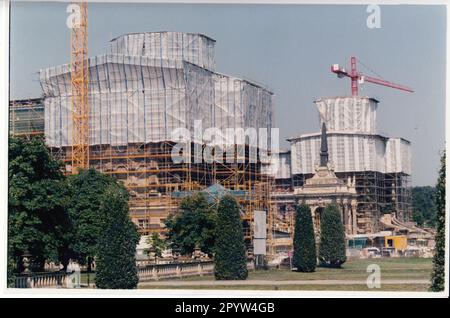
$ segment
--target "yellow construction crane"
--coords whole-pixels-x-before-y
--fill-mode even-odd
[[[89,67],[88,54],[88,9],[86,0],[83,0],[72,3],[76,9],[77,23],[71,29],[71,69],[72,107],[72,143],[71,156],[72,174],[76,174],[79,168],[86,169],[89,167],[89,126],[88,83],[88,71]]]

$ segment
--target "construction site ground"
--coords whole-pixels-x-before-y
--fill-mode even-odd
[[[314,273],[304,273],[294,272],[287,269],[278,269],[250,271],[248,279],[244,281],[216,281],[213,276],[202,276],[140,283],[138,288],[147,289],[235,289],[258,290],[295,290],[360,291],[427,291],[432,268],[432,258],[379,258],[375,259],[352,260],[345,263],[341,269],[324,268],[318,267]],[[367,279],[371,273],[367,273],[367,267],[372,264],[378,264],[381,270],[381,288],[368,288]]]

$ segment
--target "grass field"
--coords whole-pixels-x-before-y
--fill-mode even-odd
[[[212,276],[199,276],[141,284],[138,288],[173,289],[236,289],[269,290],[317,290],[340,291],[366,290],[375,291],[426,291],[432,268],[432,260],[421,258],[386,258],[382,259],[369,259],[348,261],[341,269],[319,268],[313,273],[299,273],[288,270],[282,270],[250,271],[247,281],[238,283],[215,281]],[[366,280],[369,274],[366,268],[371,264],[377,264],[381,271],[381,289],[369,289],[366,285]]]

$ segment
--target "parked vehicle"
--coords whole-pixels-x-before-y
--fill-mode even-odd
[[[385,247],[387,248],[382,248],[381,251],[381,256],[384,257],[392,257],[394,255],[395,251],[395,249],[391,247]]]
[[[421,249],[415,246],[408,246],[405,252],[404,256],[407,257],[420,257],[421,255]]]
[[[381,257],[381,253],[379,249],[375,247],[367,247],[369,248],[365,248],[364,251],[368,258],[377,258]]]

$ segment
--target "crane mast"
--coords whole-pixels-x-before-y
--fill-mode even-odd
[[[86,0],[82,0],[73,3],[79,7],[79,23],[71,28],[71,78],[72,100],[72,135],[71,158],[72,174],[76,174],[79,169],[87,169],[89,166],[89,116],[88,93],[88,70],[89,66],[88,55],[88,9]]]

